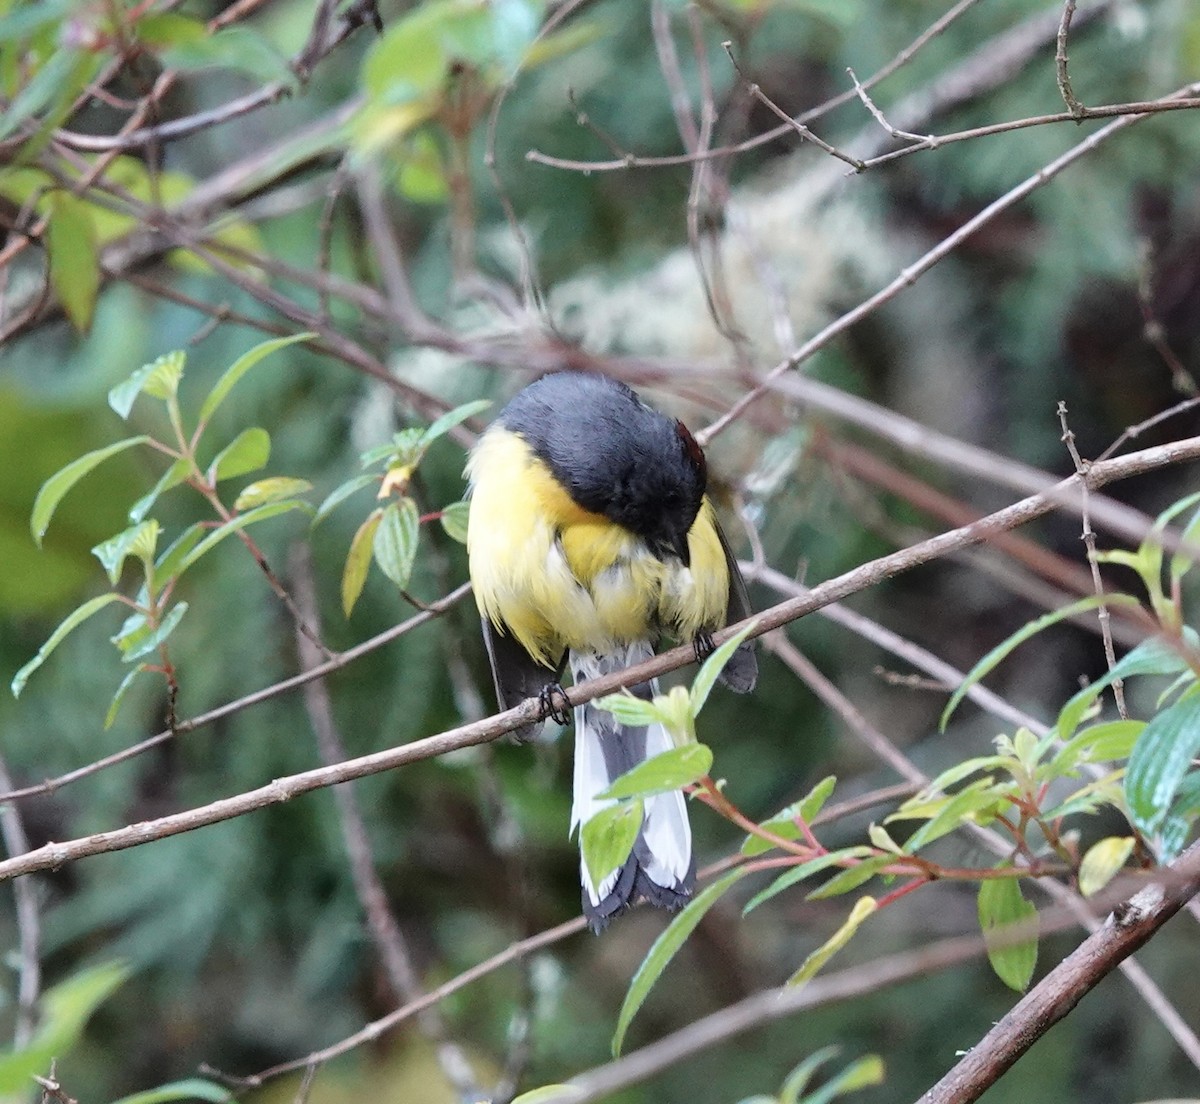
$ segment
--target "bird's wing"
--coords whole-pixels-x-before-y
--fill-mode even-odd
[[[747,588],[729,543],[719,523],[714,520],[718,536],[724,553],[729,576],[729,593],[725,621],[727,625],[746,619],[752,614]],[[753,642],[747,641],[738,647],[725,666],[720,676],[720,681],[737,693],[746,693],[753,690],[757,680],[758,666]]]
[[[485,614],[481,619],[482,632],[493,676],[498,701],[502,710],[513,708],[528,698],[538,696],[546,687],[557,683],[561,676],[564,664],[561,660],[557,669],[552,669],[536,661],[515,638],[510,631],[500,631]],[[542,723],[535,722],[514,730],[513,735],[519,740],[531,739],[539,730]]]

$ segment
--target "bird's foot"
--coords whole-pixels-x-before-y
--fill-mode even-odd
[[[559,683],[550,683],[543,687],[538,696],[542,720],[549,719],[560,725],[565,726],[570,723],[570,703],[565,691]]]
[[[694,655],[698,663],[702,663],[715,652],[716,646],[711,633],[706,630],[701,630],[696,636],[693,642]]]

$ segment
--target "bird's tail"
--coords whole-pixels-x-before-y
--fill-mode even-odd
[[[659,907],[676,910],[689,901],[696,881],[690,828],[684,795],[677,790],[645,799],[643,824],[628,860],[595,887],[581,857],[583,910],[594,930],[600,931],[612,917],[642,898]],[[612,801],[596,798],[617,777],[644,760],[674,746],[662,725],[634,726],[620,724],[612,714],[587,703],[575,708],[574,800],[571,821],[572,832]],[[638,642],[619,652],[605,655],[570,652],[570,665],[575,683],[621,670],[654,654],[650,642]],[[630,688],[635,695],[649,699],[659,691],[655,681]]]

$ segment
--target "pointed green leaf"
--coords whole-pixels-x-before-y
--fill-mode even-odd
[[[971,688],[996,667],[1022,643],[1047,628],[1079,613],[1102,606],[1125,605],[1138,605],[1137,600],[1128,595],[1121,594],[1090,595],[1061,609],[1047,614],[1027,624],[991,650],[967,673],[962,683],[951,697],[941,717],[939,727],[944,731],[949,718]]]
[[[868,829],[868,834],[873,846],[879,850],[888,852],[897,855],[904,855],[904,851],[892,838],[883,826],[872,822]]]
[[[1127,758],[1147,722],[1132,720],[1119,720],[1092,725],[1080,731],[1059,750],[1052,762],[1054,774],[1061,775],[1073,772],[1082,763],[1105,762]]]
[[[758,621],[753,621],[715,650],[705,661],[694,679],[691,690],[692,715],[697,716],[704,706],[711,691],[724,667],[737,649],[757,627]]]
[[[373,540],[383,514],[383,508],[376,508],[362,523],[352,540],[343,571],[341,590],[344,614],[348,619],[364,587],[372,556]]]
[[[43,484],[36,497],[31,516],[31,529],[34,539],[39,547],[57,506],[74,485],[106,459],[130,448],[147,442],[151,439],[143,434],[112,444],[85,454],[58,471]]]
[[[856,865],[848,868],[835,875],[816,889],[807,894],[807,900],[828,899],[848,892],[859,887],[877,875],[885,868],[895,862],[895,856],[888,854],[863,859]]]
[[[642,801],[629,801],[608,806],[598,811],[582,825],[580,836],[581,850],[593,888],[598,888],[605,878],[622,865],[630,856],[643,822],[644,810]]]
[[[159,557],[155,565],[155,583],[158,588],[179,574],[184,561],[204,535],[211,530],[201,523],[195,523],[187,528]]]
[[[349,480],[334,489],[319,506],[313,519],[312,526],[315,529],[333,509],[343,501],[358,491],[372,484],[379,486],[379,477],[374,474],[363,474]]]
[[[121,682],[110,703],[104,722],[104,729],[108,730],[115,721],[127,693],[138,675],[147,669],[148,664],[139,664],[127,673]]]
[[[1088,849],[1080,865],[1079,878],[1080,891],[1085,897],[1094,895],[1106,886],[1123,866],[1132,852],[1134,845],[1134,838],[1130,836],[1124,837],[1109,837],[1099,841]]]
[[[122,632],[112,638],[112,642],[121,650],[123,662],[129,663],[141,658],[153,651],[165,642],[180,622],[188,607],[187,602],[178,602],[158,624],[153,626],[146,619],[131,632]]]
[[[635,696],[628,692],[617,693],[594,700],[592,704],[596,707],[612,714],[617,721],[623,725],[640,727],[663,722],[661,710],[652,702]]]
[[[317,334],[306,332],[288,337],[274,339],[262,342],[246,352],[228,368],[211,390],[201,407],[198,423],[205,425],[210,421],[213,414],[237,383],[255,366],[272,353],[290,345],[313,338]]]
[[[307,504],[293,500],[281,502],[269,503],[234,517],[211,532],[183,558],[176,574],[180,575],[214,547],[233,534],[261,521],[298,509],[303,510]]]
[[[680,789],[695,782],[709,773],[714,755],[709,747],[699,743],[671,749],[651,757],[622,774],[597,796],[603,799],[612,799],[651,796]]]
[[[824,1047],[810,1055],[790,1072],[781,1089],[778,1104],[799,1104],[800,1097],[820,1068],[838,1054],[839,1047],[833,1045]],[[774,1100],[770,1104],[776,1104]]]
[[[267,431],[259,427],[252,427],[244,430],[214,458],[208,469],[207,479],[213,484],[258,470],[265,466],[269,460],[271,445],[270,437]]]
[[[998,802],[1003,801],[1003,795],[995,790],[990,776],[974,782],[951,796],[942,807],[905,842],[905,849],[913,853],[932,842],[968,823],[981,824],[993,818]],[[984,817],[979,814],[990,813]]]
[[[269,503],[297,497],[312,489],[312,484],[307,480],[301,478],[280,476],[259,480],[246,486],[235,500],[234,507],[236,511],[243,511]]]
[[[129,512],[129,520],[135,524],[144,520],[149,511],[162,494],[185,481],[191,472],[191,465],[186,459],[180,459],[173,462],[158,480],[153,489],[134,503]]]
[[[803,799],[787,807],[759,826],[772,834],[788,840],[799,839],[802,833],[796,821],[798,817],[806,823],[811,825],[834,790],[837,776],[827,776],[817,783]],[[748,835],[741,848],[742,855],[753,856],[772,849],[775,845],[755,835]]]
[[[745,906],[742,914],[746,914],[793,885],[815,874],[851,859],[865,858],[874,854],[873,850],[867,846],[857,845],[826,853],[788,868],[768,886],[753,897]]]
[[[727,890],[748,872],[743,868],[736,868],[710,885],[673,918],[670,924],[655,941],[633,977],[620,1012],[612,1043],[613,1056],[619,1056],[628,1027],[665,968],[704,916]]]
[[[89,205],[69,192],[55,190],[45,198],[49,219],[46,240],[50,279],[67,316],[77,331],[84,333],[89,329],[101,280],[99,250],[94,220]]]
[[[131,555],[148,564],[154,557],[160,527],[156,520],[152,519],[129,528],[96,546],[92,550],[106,572],[112,585],[116,586],[126,559]]]
[[[1036,965],[1038,945],[1036,908],[1024,898],[1018,879],[1008,877],[988,879],[981,883],[978,899],[979,922],[988,950],[988,957],[995,973],[1007,985],[1017,991],[1024,991],[1030,982]],[[1014,940],[1013,925],[1029,926],[1033,934]]]
[[[414,566],[419,536],[419,513],[415,502],[408,497],[385,507],[374,537],[373,546],[374,558],[385,575],[400,589],[407,587]]]
[[[114,593],[107,593],[91,599],[72,611],[59,625],[33,658],[18,671],[12,680],[11,688],[14,698],[19,696],[31,674],[44,663],[49,656],[68,634],[93,615],[105,607],[118,600],[120,596]]]
[[[466,500],[453,503],[447,506],[441,511],[440,520],[443,528],[448,535],[457,542],[465,544],[467,540],[469,513],[469,504]]]
[[[423,432],[421,442],[423,446],[427,446],[440,437],[469,418],[487,409],[492,405],[490,400],[476,400],[462,405],[441,415]]]
[[[511,1104],[571,1104],[585,1095],[583,1090],[579,1087],[563,1084],[555,1084],[541,1087],[521,1095],[512,1100]]]
[[[885,1067],[882,1059],[876,1055],[868,1055],[857,1060],[811,1095],[805,1098],[802,1104],[827,1104],[837,1098],[867,1087],[883,1084],[885,1073]]]
[[[166,1084],[157,1088],[128,1096],[114,1102],[114,1104],[168,1104],[179,1101],[204,1101],[213,1104],[225,1104],[234,1100],[232,1094],[220,1085],[210,1081],[196,1078]]]
[[[811,953],[787,982],[788,986],[799,986],[806,983],[819,972],[832,957],[848,944],[864,921],[875,912],[878,906],[876,900],[869,896],[864,896],[856,902],[846,920],[836,932],[820,947]]]
[[[1200,751],[1200,697],[1191,697],[1180,701],[1154,716],[1147,724],[1130,754],[1124,785],[1125,793],[1134,824],[1145,834],[1153,836],[1169,811],[1179,787],[1193,760]]]
[[[176,350],[163,355],[138,369],[125,380],[111,389],[108,394],[109,406],[123,419],[127,419],[137,397],[143,393],[165,401],[175,396],[186,365],[186,351]]]

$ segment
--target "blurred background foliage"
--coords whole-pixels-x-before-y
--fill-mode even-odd
[[[1053,410],[1065,398],[1084,457],[1181,396],[1181,380],[1143,333],[1150,316],[1183,366],[1200,360],[1200,128],[1182,111],[1140,123],[989,225],[921,283],[815,358],[811,373],[1001,453],[1069,472]],[[48,980],[118,957],[131,971],[58,1071],[79,1100],[103,1100],[211,1067],[244,1075],[332,1042],[392,1007],[350,879],[332,793],[320,792],[230,822],[37,877]],[[421,308],[461,334],[517,340],[523,320],[456,280],[454,190],[466,189],[481,273],[503,284],[516,279],[518,251],[487,165],[487,106],[544,15],[533,0],[478,6],[479,23],[445,49],[470,61],[448,81],[431,39],[396,34],[446,3],[380,4],[385,35],[360,30],[279,103],[133,158],[177,174],[182,194],[365,93],[368,105],[351,126],[314,142],[286,173],[239,198],[230,226],[242,245],[303,269],[316,269],[327,224],[331,271],[375,284],[379,268],[352,188],[328,202],[340,155],[383,172],[388,212]],[[687,254],[688,167],[602,172],[564,171],[528,161],[529,149],[581,160],[612,158],[599,134],[642,156],[676,153],[680,144],[643,2],[596,0],[568,19],[545,55],[508,88],[495,130],[495,172],[524,229],[564,337],[583,336],[592,354],[663,354],[682,363],[715,348],[702,300],[673,293]],[[29,510],[41,481],[73,457],[126,435],[103,396],[135,368],[174,348],[190,348],[185,408],[260,335],[117,280],[101,289],[86,333],[59,316],[14,334],[0,350],[0,670],[16,672],[63,615],[104,581],[88,549],[124,526],[125,510],[163,470],[151,457],[128,453],[96,470],[64,503],[40,552],[28,537]],[[357,783],[377,867],[425,982],[431,986],[578,912],[577,854],[568,838],[569,737],[476,748]],[[801,339],[1082,136],[1063,124],[959,143],[856,176],[788,135],[730,161],[733,209],[752,222],[781,194],[771,243]],[[982,963],[758,1030],[620,1096],[621,1101],[716,1103],[775,1090],[800,1057],[836,1040],[844,1058],[881,1053],[888,1081],[855,1097],[867,1102],[916,1098],[1013,1000]],[[720,43],[734,41],[742,68],[786,111],[801,112],[885,64],[944,10],[926,0],[711,0],[667,6],[693,103],[703,89],[687,26],[694,17],[722,116],[714,141],[734,143],[777,122],[740,87]],[[721,486],[742,486],[770,565],[815,583],[944,522],[844,472],[820,440],[865,441],[814,416],[789,429],[784,404],[770,401],[714,448]],[[514,1018],[531,1014],[528,1088],[605,1061],[616,1007],[663,917],[635,913],[599,939],[580,934],[455,994],[442,1008],[485,1082],[502,1067]],[[21,807],[33,845],[141,820],[245,790],[320,762],[302,700],[294,694],[237,714]],[[356,472],[358,453],[419,419],[381,383],[300,345],[248,376],[213,427],[225,440],[248,424],[268,427],[274,446],[269,472],[310,479],[315,501]],[[329,678],[335,715],[351,756],[410,741],[490,711],[491,689],[470,601]],[[834,771],[848,795],[893,781],[779,664],[765,658],[759,691],[748,701],[715,695],[703,731],[740,807],[763,817]],[[161,729],[166,701],[152,679],[137,683],[112,729],[101,722],[122,667],[109,644],[115,613],[72,635],[16,701],[0,696],[0,739],[15,783],[37,783]],[[171,644],[180,680],[179,716],[189,717],[296,672],[291,623],[246,553],[231,540],[186,578],[189,617]],[[1196,1073],[1114,976],[985,1099],[1117,1102],[1185,1094]],[[837,925],[845,905],[782,897],[741,923],[732,909],[715,909],[650,999],[634,1035],[642,1042],[783,978]],[[862,596],[853,604],[963,667],[1042,608],[1040,590],[978,569],[978,558],[941,562]],[[1200,10],[1183,0],[1114,0],[1070,44],[1075,90],[1088,103],[1145,100],[1168,92],[1200,70]],[[162,105],[166,116],[189,116],[278,79],[310,31],[311,0],[269,0],[220,40],[181,39],[140,59],[142,81],[171,63],[186,72]],[[788,634],[930,772],[987,748],[995,722],[964,711],[945,737],[933,735],[944,695],[890,685],[872,672],[895,661],[813,617]],[[453,402],[507,396],[528,374],[417,345],[337,299],[333,324],[374,350],[400,379]],[[451,1101],[428,1043],[409,1026],[324,1069],[311,1101]],[[312,535],[326,641],[340,650],[394,624],[413,610],[377,571],[348,622],[339,610],[338,581],[351,537],[368,508],[354,498]],[[875,91],[885,112],[1025,21],[1057,17],[1057,2],[989,0],[958,21]],[[1095,635],[1065,627],[1041,638],[1001,672],[997,690],[1044,714],[1104,663]],[[1061,109],[1048,37],[1029,63],[925,126],[942,132]],[[941,884],[888,911],[847,955],[870,957],[974,925],[970,889]],[[154,283],[249,318],[278,319],[224,276],[164,253],[139,270]],[[732,374],[707,370],[696,378],[633,379],[698,426],[734,394]],[[430,601],[467,578],[463,549],[430,526],[409,590]],[[1200,1021],[1200,998],[1173,962],[1194,949],[1195,931],[1169,931],[1145,952],[1146,963],[1192,1023]],[[462,446],[443,439],[422,464],[417,495],[427,511],[462,497]],[[130,14],[134,4],[45,4],[45,58],[104,9]],[[907,459],[904,466],[981,511],[1009,496]],[[258,530],[268,560],[282,573],[307,523],[291,514]],[[876,126],[855,100],[813,126],[843,144]],[[1116,488],[1152,513],[1184,490],[1177,473]],[[19,1],[0,4],[10,98],[13,52],[32,50]],[[728,823],[693,814],[702,863],[737,846]],[[1033,535],[1080,564],[1076,519],[1050,519]],[[157,513],[173,532],[205,515],[199,500],[175,491]],[[428,120],[454,96],[478,100],[460,134]],[[70,121],[76,132],[111,133],[115,111],[100,104]],[[778,361],[767,322],[749,337],[760,368]],[[0,169],[0,195],[17,207],[26,167]],[[158,6],[203,24],[221,3]],[[830,847],[862,837],[862,818],[829,829]],[[247,1099],[290,1101],[297,1085],[286,1080]],[[1187,415],[1145,442],[1195,431]],[[1043,945],[1043,964],[1073,945],[1065,935]],[[13,912],[0,912],[4,946],[16,946]],[[8,269],[9,292],[35,277],[19,264]],[[13,1013],[14,974],[0,987]],[[316,291],[291,292],[316,310]]]

